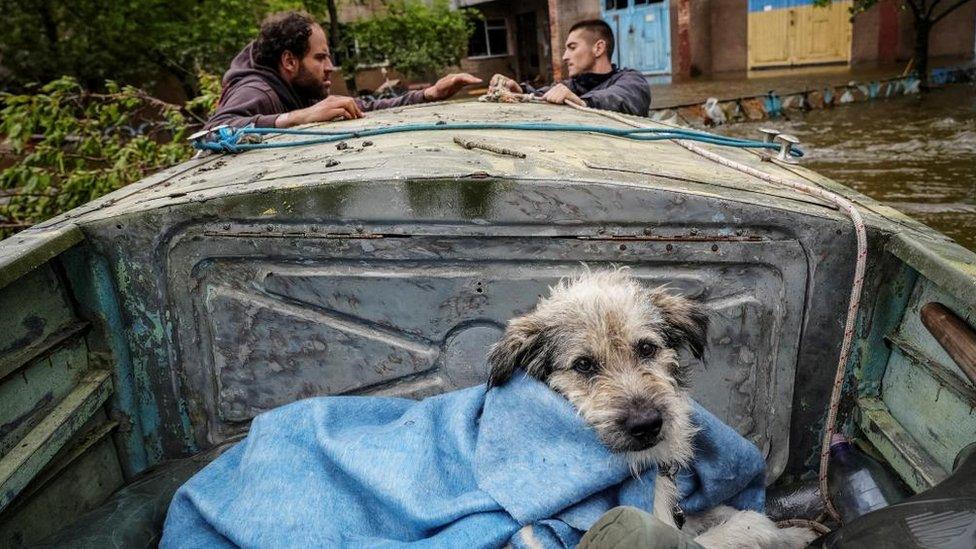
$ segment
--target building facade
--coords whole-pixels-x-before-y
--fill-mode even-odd
[[[652,75],[659,74],[679,79],[730,72],[819,65],[853,65],[904,62],[912,57],[914,42],[912,14],[900,8],[901,0],[883,0],[851,21],[849,11],[851,0],[835,2],[829,7],[815,7],[812,0],[455,0],[457,7],[478,9],[484,16],[471,41],[468,57],[462,61],[462,69],[486,78],[497,72],[525,81],[548,81],[564,77],[561,55],[569,27],[581,19],[602,18],[614,29],[617,40],[614,63]],[[938,23],[931,33],[930,56],[972,60],[976,46],[976,2],[969,2]]]

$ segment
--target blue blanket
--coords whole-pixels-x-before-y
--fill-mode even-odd
[[[168,511],[161,547],[401,547],[498,547],[510,542],[517,548],[533,540],[547,547],[572,547],[604,511],[621,504],[652,510],[654,469],[634,478],[624,460],[609,452],[566,400],[535,379],[519,374],[505,385],[486,392],[485,386],[472,387],[419,401],[373,397],[323,397],[299,401],[256,417],[247,438],[211,463],[178,490]],[[693,420],[698,428],[695,461],[676,475],[682,509],[691,513],[724,503],[742,509],[762,510],[764,501],[764,461],[755,447],[696,403]]]

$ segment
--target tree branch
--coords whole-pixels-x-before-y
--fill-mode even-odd
[[[930,19],[936,7],[941,1],[942,0],[933,0],[932,4],[931,4],[926,12],[926,19]]]
[[[971,0],[960,0],[954,4],[950,6],[942,13],[932,20],[933,25],[942,19],[951,12],[965,4]]]
[[[921,6],[917,4],[915,0],[905,0],[905,4],[910,8],[913,14],[916,19],[922,19]]]

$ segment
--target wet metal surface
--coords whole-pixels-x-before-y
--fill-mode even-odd
[[[954,84],[920,97],[908,97],[836,107],[830,110],[814,111],[785,120],[737,124],[720,128],[719,133],[757,138],[759,126],[771,126],[795,135],[803,141],[807,155],[803,165],[901,211],[942,232],[970,250],[976,250],[976,87],[969,84]]]

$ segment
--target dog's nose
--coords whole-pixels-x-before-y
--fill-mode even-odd
[[[643,442],[649,442],[656,438],[660,432],[663,424],[663,419],[660,413],[654,409],[642,409],[631,414],[625,421],[624,426],[627,432],[634,438]]]

